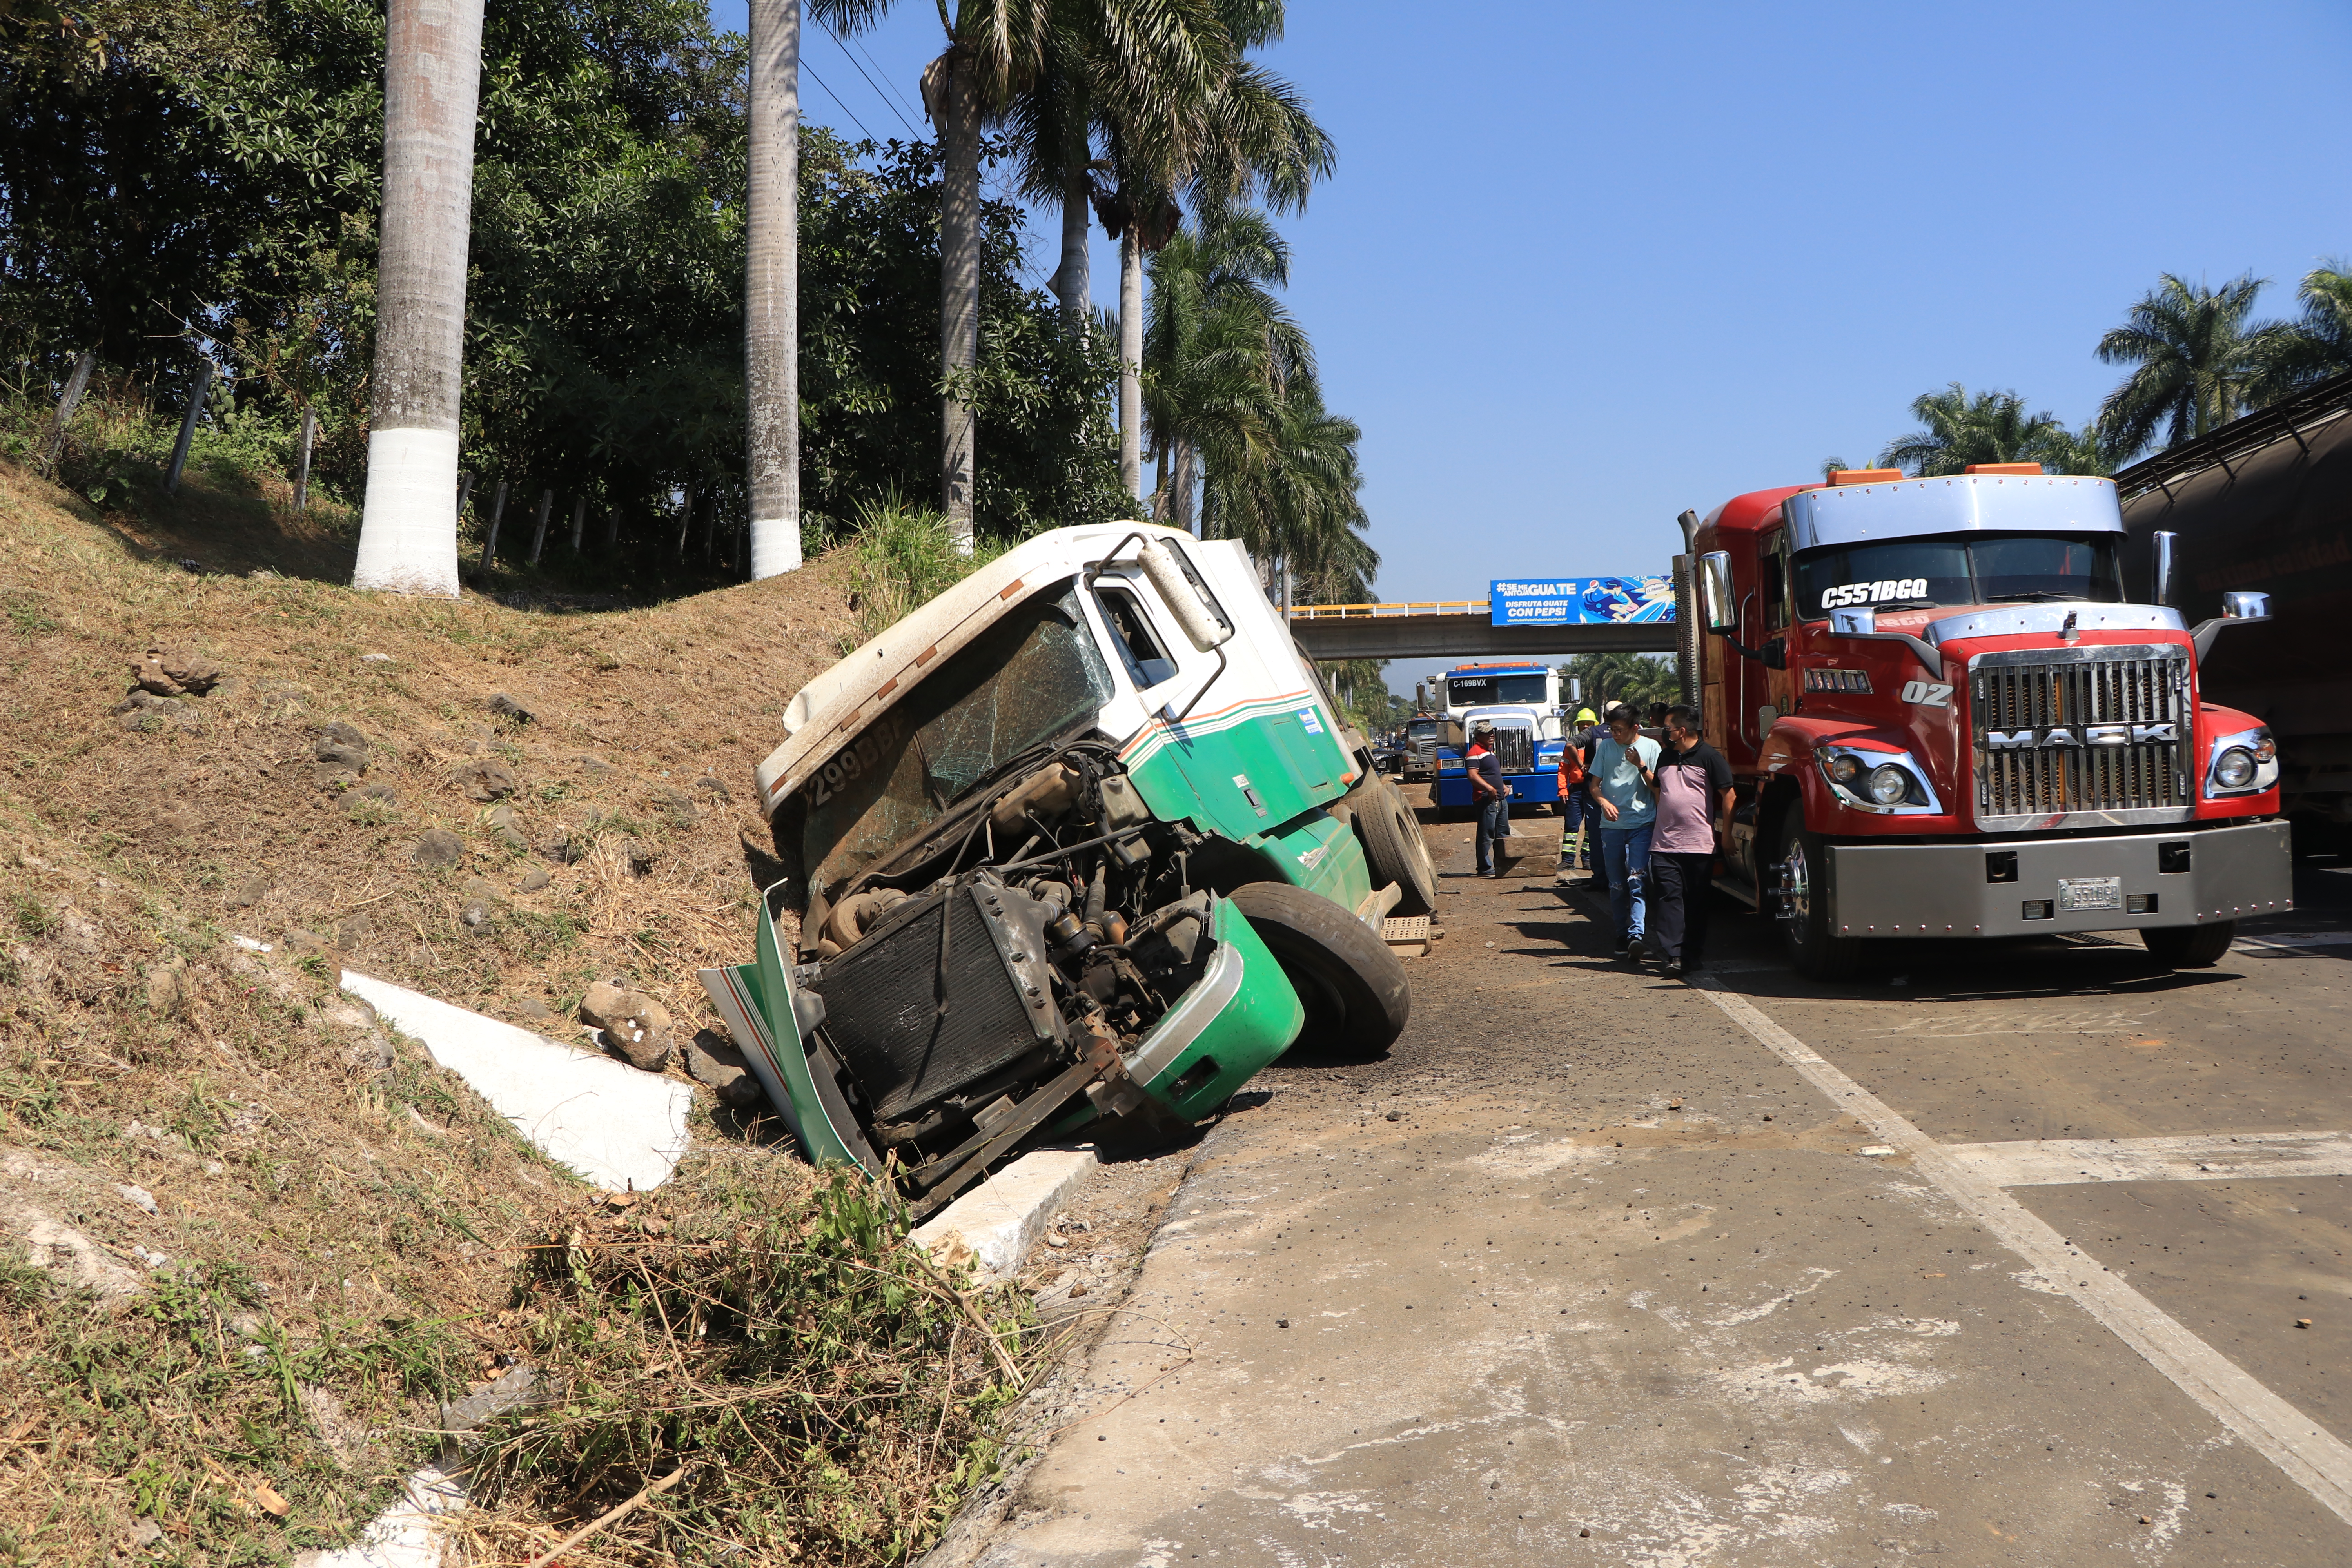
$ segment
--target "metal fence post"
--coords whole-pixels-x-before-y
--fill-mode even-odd
[[[492,514],[486,536],[481,563],[486,566],[494,562],[501,519],[509,488],[508,480],[500,479],[494,493]]]
[[[293,509],[299,512],[305,510],[317,426],[316,411],[306,405],[303,411],[299,437],[298,459],[293,493]]]
[[[587,507],[587,499],[583,494],[576,499],[572,522],[571,538],[571,546],[575,555],[581,552],[585,514]]]
[[[539,563],[546,534],[552,499],[552,489],[543,490],[537,510],[536,525],[529,562],[533,567]]]
[[[53,468],[61,457],[67,427],[91,378],[95,363],[95,350],[85,350],[79,355],[67,382],[43,442],[43,467]]]
[[[690,483],[684,487],[683,510],[677,542],[677,553],[681,563],[686,558],[690,530],[693,518],[695,500],[695,487]]]
[[[166,494],[175,495],[182,477],[197,420],[203,407],[215,368],[212,361],[207,357],[200,361],[195,379],[189,394],[181,428],[163,488]]]

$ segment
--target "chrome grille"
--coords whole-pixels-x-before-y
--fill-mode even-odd
[[[2133,647],[2085,650],[2055,659],[2044,649],[1986,655],[1972,662],[1969,688],[1979,823],[2021,826],[2002,819],[2045,819],[2061,815],[2150,813],[2178,818],[2192,805],[2188,743],[2193,730],[2187,648]],[[2084,729],[2103,725],[2147,726],[2171,724],[2173,738],[2087,744]]]
[[[1513,728],[1498,728],[1493,738],[1493,748],[1504,771],[1513,773],[1528,772],[1534,769],[1535,744],[1532,733],[1527,730]]]

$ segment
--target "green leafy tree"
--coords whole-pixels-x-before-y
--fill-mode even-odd
[[[2050,412],[2027,413],[2023,400],[2013,391],[1985,391],[1972,396],[1956,381],[1946,391],[1923,394],[1913,401],[1911,411],[1923,427],[1889,443],[1877,457],[1880,467],[1901,468],[1919,477],[1958,474],[1970,464],[2042,461],[2053,437],[2063,437],[2063,426]]]
[[[2284,328],[2251,319],[2263,281],[2247,273],[2214,289],[2168,273],[2127,314],[2125,324],[2104,334],[2095,350],[2102,362],[2136,367],[2102,404],[2098,421],[2110,434],[2119,456],[2136,455],[2161,434],[2166,446],[2200,437],[2245,412],[2276,377],[2276,365],[2286,346]]]
[[[1581,695],[1570,708],[1588,707],[1600,714],[1612,702],[1624,702],[1644,710],[1654,702],[1675,703],[1681,700],[1678,658],[1674,656],[1655,657],[1643,654],[1617,652],[1578,655],[1562,667],[1563,675],[1580,680]]]

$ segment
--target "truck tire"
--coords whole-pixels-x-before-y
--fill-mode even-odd
[[[2159,964],[2171,969],[2211,967],[2226,955],[2235,936],[2235,921],[2197,926],[2154,928],[2141,931],[2144,945]]]
[[[1399,917],[1433,914],[1436,875],[1432,858],[1414,816],[1392,784],[1376,774],[1360,781],[1343,800],[1360,840],[1375,889],[1394,883],[1403,895],[1391,912]]]
[[[1805,829],[1800,815],[1793,809],[1781,820],[1778,853],[1767,874],[1767,897],[1781,885],[1788,888],[1775,919],[1786,957],[1800,973],[1812,980],[1835,981],[1850,977],[1860,966],[1863,954],[1862,940],[1833,935],[1829,929],[1826,889],[1823,880],[1828,858],[1819,836]]]
[[[1324,1048],[1343,1047],[1352,1054],[1374,1055],[1385,1050],[1402,1032],[1409,1016],[1411,984],[1400,960],[1364,923],[1325,897],[1287,884],[1269,881],[1244,884],[1228,895],[1274,955],[1300,997],[1307,1017],[1296,1045]]]

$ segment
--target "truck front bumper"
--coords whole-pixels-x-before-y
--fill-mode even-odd
[[[2273,821],[2179,832],[2063,839],[1983,840],[1958,845],[1844,844],[1829,846],[1832,928],[1838,935],[1856,937],[1990,937],[2202,925],[2293,909],[2289,825]]]

